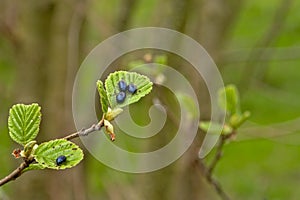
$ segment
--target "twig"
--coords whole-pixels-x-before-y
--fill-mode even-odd
[[[261,63],[255,64],[250,61],[257,60],[261,60],[262,58],[267,59],[271,56],[266,53],[266,48],[270,46],[277,38],[279,36],[283,29],[284,24],[288,15],[289,9],[291,8],[293,0],[282,0],[279,4],[277,9],[276,10],[271,23],[270,22],[270,26],[260,40],[257,41],[257,43],[252,50],[249,55],[248,61],[247,61],[242,75],[240,80],[240,84],[244,89],[248,88],[251,83],[252,79],[252,77],[256,77],[257,70],[263,70],[264,73],[266,68],[266,63],[264,63],[262,67]],[[261,79],[263,73],[260,71],[259,75]],[[264,47],[262,48],[256,49],[258,48],[256,47]]]
[[[223,151],[223,147],[225,143],[225,141],[224,137],[221,136],[221,138],[217,147],[216,153],[214,158],[211,163],[209,167],[208,166],[207,174],[211,176],[218,162],[222,156]]]
[[[14,180],[21,175],[22,171],[29,166],[30,163],[34,161],[28,162],[29,161],[25,161],[21,163],[19,167],[12,172],[7,176],[4,178],[0,180],[0,186],[1,186],[13,180]]]
[[[215,168],[220,159],[221,159],[223,151],[224,144],[225,144],[227,140],[235,136],[236,135],[236,131],[233,131],[229,134],[225,135],[221,135],[218,146],[217,145],[217,149],[214,157],[211,163],[207,169],[207,174],[211,176],[212,176],[213,171]]]
[[[230,200],[231,198],[226,193],[219,182],[214,178],[213,177],[213,172],[217,164],[221,158],[222,156],[224,144],[225,144],[227,140],[235,136],[236,135],[236,131],[233,131],[229,134],[225,135],[221,135],[217,148],[215,155],[210,165],[206,166],[202,160],[198,160],[199,167],[201,167],[204,171],[207,182],[211,184],[214,188],[219,196],[224,200]]]
[[[18,48],[20,45],[20,39],[16,33],[14,29],[12,24],[10,24],[4,20],[1,20],[0,18],[0,34],[2,35],[13,44],[13,47]]]
[[[0,180],[0,186],[1,186],[17,178],[22,175],[23,170],[27,168],[32,163],[36,160],[33,159],[24,159],[24,161],[19,165],[20,166],[4,178]],[[96,124],[94,124],[90,127],[86,129],[83,129],[79,131],[66,136],[62,138],[68,140],[68,141],[81,136],[86,136],[93,132],[98,131],[104,126],[104,120],[103,118]]]
[[[104,119],[102,119],[98,124],[94,124],[90,127],[86,129],[82,129],[79,131],[64,137],[63,138],[63,139],[70,140],[71,140],[78,137],[82,136],[86,136],[91,133],[97,131],[99,131],[104,125]]]

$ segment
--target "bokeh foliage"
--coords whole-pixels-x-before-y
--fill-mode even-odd
[[[71,109],[67,108],[65,114],[60,111],[72,103],[63,97],[70,96],[71,86],[63,87],[67,83],[72,86],[75,69],[66,67],[80,63],[90,50],[101,41],[123,29],[119,22],[125,23],[127,28],[147,26],[157,26],[173,28],[187,34],[203,44],[216,61],[223,75],[225,84],[235,83],[241,93],[241,107],[246,110],[250,110],[252,115],[250,121],[241,130],[236,141],[225,147],[224,155],[216,170],[216,175],[228,193],[235,199],[297,199],[300,195],[298,178],[300,165],[298,158],[300,147],[299,127],[300,101],[300,69],[299,44],[300,24],[299,1],[281,1],[277,0],[229,1],[223,5],[216,1],[157,1],[120,1],[58,2],[38,3],[31,1],[18,6],[12,1],[6,0],[1,9],[0,22],[0,150],[0,177],[4,176],[16,166],[10,154],[16,146],[8,137],[7,118],[10,106],[24,98],[25,103],[40,102],[45,110],[45,119],[49,124],[43,124],[45,133],[43,140],[55,138],[59,134],[65,134],[73,131],[72,119],[67,113],[71,113]],[[55,199],[50,194],[55,194],[67,199],[72,199],[72,190],[79,197],[91,199],[140,199],[148,196],[155,197],[155,192],[165,199],[174,199],[174,188],[181,188],[180,192],[183,196],[188,190],[183,185],[176,187],[172,176],[179,177],[183,184],[190,183],[192,179],[187,180],[179,176],[176,170],[172,171],[172,166],[156,173],[137,175],[119,173],[101,164],[91,156],[87,156],[84,163],[72,172],[63,172],[65,179],[58,183],[57,179],[61,174],[49,172],[48,176],[36,178],[32,181],[29,174],[20,179],[5,186],[1,192],[14,199],[21,195],[26,199]],[[149,116],[137,104],[131,107],[134,121],[146,125],[149,121]],[[273,19],[283,3],[289,6],[288,11],[283,10],[282,22]],[[27,89],[20,89],[26,85],[34,91],[31,98],[23,96]],[[77,48],[81,48],[74,57],[70,57],[67,65],[67,52],[71,54]],[[213,196],[213,191],[199,183],[199,187],[204,188],[207,194]],[[133,150],[136,148],[129,142],[123,146]],[[142,101],[143,105],[151,104],[150,97]],[[270,28],[276,22],[280,27],[274,31]],[[163,131],[172,131],[172,124]],[[212,2],[218,7],[211,7],[208,2]],[[173,165],[180,165],[184,161],[180,160]],[[30,82],[33,73],[36,81]],[[154,87],[153,98],[158,89]],[[181,67],[182,71],[187,72],[187,68]],[[167,101],[175,104],[173,98]],[[30,184],[22,184],[28,179]],[[19,187],[18,194],[14,191]],[[63,121],[65,117],[71,120]],[[212,35],[207,31],[213,30]],[[65,45],[69,43],[69,50]],[[167,185],[169,189],[162,189]],[[77,32],[80,37],[76,38]]]

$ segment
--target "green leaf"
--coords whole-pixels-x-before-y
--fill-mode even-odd
[[[158,55],[154,57],[154,63],[163,64],[161,65],[166,65],[168,61],[167,58],[167,56],[165,55]]]
[[[100,101],[102,108],[103,113],[106,113],[108,111],[108,107],[109,103],[106,92],[104,88],[104,86],[101,80],[98,80],[97,83],[97,88],[99,93],[100,99]]]
[[[218,131],[222,130],[221,134],[228,134],[232,132],[233,131],[232,127],[225,124],[223,126],[217,123],[209,121],[202,121],[204,122],[200,122],[199,127],[201,129],[205,132],[206,132],[210,131],[211,134],[216,134],[221,133]]]
[[[235,129],[239,128],[250,116],[252,114],[248,111],[247,111],[242,114],[235,114],[230,117],[229,122],[231,126]]]
[[[105,86],[107,93],[108,98],[111,108],[113,109],[117,107],[123,107],[125,106],[136,102],[146,95],[151,92],[152,88],[152,83],[149,78],[143,75],[139,74],[135,72],[120,71],[116,71],[118,72],[111,73],[108,77],[105,82]],[[126,92],[126,98],[124,102],[119,104],[118,104],[116,100],[116,96],[120,91],[118,84],[120,80],[126,81],[127,85],[132,83],[133,84],[137,87],[137,92],[133,94]]]
[[[34,152],[34,157],[37,162],[42,165],[48,168],[55,169],[63,169],[70,168],[78,164],[83,158],[83,153],[81,149],[75,144],[71,142],[64,139],[59,139],[55,140],[51,140],[51,141],[40,144],[36,150]],[[60,156],[65,156],[67,160],[60,165],[56,165],[56,159]]]
[[[28,143],[24,146],[24,150],[21,152],[21,156],[27,158],[31,155],[32,151],[38,146],[36,143],[36,141],[32,141]]]
[[[41,120],[41,111],[40,113],[41,108],[35,103],[34,103],[30,105],[18,104],[15,105],[10,109],[8,121],[9,133],[10,137],[16,142],[24,146],[25,145],[29,142],[35,139],[39,131],[39,128]]]
[[[115,139],[114,128],[112,124],[107,120],[104,120],[104,126],[107,133],[108,135],[109,133],[111,141],[114,141]]]
[[[128,66],[127,64],[128,69],[132,69],[144,64],[146,63],[142,60],[136,60],[134,61],[129,62]]]
[[[238,91],[236,87],[236,86],[231,84],[231,85],[226,86],[224,89],[220,89],[218,95],[219,93],[219,103],[220,107],[226,111],[230,116],[240,112],[240,100]]]
[[[198,114],[199,116],[198,110],[194,101],[192,97],[183,93],[178,93],[180,92],[176,93],[176,96],[178,100],[182,103],[184,107],[187,111],[191,118],[193,119],[197,118]]]
[[[33,163],[31,164],[26,168],[22,171],[22,173],[32,170],[36,170],[45,169],[46,167],[45,166],[38,163]]]
[[[119,108],[115,108],[114,110],[111,110],[109,107],[108,110],[106,114],[104,116],[105,119],[109,121],[111,121],[115,119],[119,114],[123,112],[123,109]]]

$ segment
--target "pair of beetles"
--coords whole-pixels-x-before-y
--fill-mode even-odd
[[[127,89],[129,93],[134,94],[137,92],[137,88],[134,84],[130,83],[128,86],[125,81],[121,80],[118,83],[118,84],[120,91],[116,96],[116,99],[117,103],[123,103],[125,101],[126,97],[126,91]]]

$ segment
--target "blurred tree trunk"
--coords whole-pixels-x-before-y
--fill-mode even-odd
[[[17,91],[15,91],[16,101],[25,103],[38,102],[42,107],[42,125],[38,140],[39,142],[60,137],[74,130],[73,121],[71,117],[71,94],[70,85],[74,81],[69,77],[74,77],[78,64],[78,56],[73,57],[77,62],[68,65],[68,47],[69,29],[72,17],[78,11],[78,7],[85,7],[85,1],[74,0],[62,1],[44,1],[32,0],[25,2],[15,2],[14,6],[18,10],[19,20],[16,28],[20,39],[20,48],[16,48],[16,58],[18,63],[17,70],[17,78],[16,85]],[[16,197],[22,196],[22,199],[61,199],[85,199],[85,192],[81,182],[83,181],[77,178],[82,176],[82,167],[67,171],[60,172],[54,171],[46,171],[31,173],[22,177],[15,183],[19,189]],[[85,16],[81,11],[79,21]],[[65,173],[63,179],[58,173]],[[77,55],[81,52],[78,46]],[[79,34],[81,30],[73,30]],[[70,42],[80,43],[74,40]],[[36,193],[33,191],[40,191]]]
[[[166,26],[189,35],[189,30],[196,35],[191,35],[198,40],[203,45],[213,58],[217,59],[218,57],[229,26],[231,26],[240,8],[241,2],[236,0],[228,1],[217,0],[207,1],[177,1],[172,1],[170,5],[172,12],[168,17]],[[200,133],[194,142],[187,152],[176,162],[165,168],[156,172],[141,175],[137,184],[139,196],[145,199],[205,199],[210,198],[206,191],[202,190],[204,182],[201,176],[201,170],[194,164],[198,157],[198,153],[203,138]],[[190,69],[181,62],[183,61],[177,61],[176,56],[170,58],[171,63],[167,63],[188,77],[195,91],[204,91],[198,96],[200,104],[202,118],[208,118],[210,115],[210,101],[206,86],[203,80],[199,78],[201,76],[195,71]],[[162,102],[171,98],[165,93],[159,97],[162,98]],[[191,31],[190,24],[190,19],[196,24],[196,28]],[[173,107],[170,103],[166,105]],[[167,125],[171,126],[170,121]],[[165,140],[159,142],[167,142]]]
[[[117,32],[125,31],[129,26],[130,20],[131,20],[134,13],[135,8],[137,3],[138,3],[137,0],[124,0],[120,2],[119,11],[119,15],[117,18],[117,27],[116,25]]]
[[[284,24],[285,26],[286,19],[293,3],[293,0],[283,0],[277,4],[278,6],[274,13],[273,19],[271,20],[270,25],[266,30],[265,34],[261,37],[253,47],[245,64],[243,73],[240,80],[240,86],[243,87],[241,91],[245,91],[251,84],[253,77],[261,80],[265,77],[265,73],[267,72],[268,63],[259,61],[263,59],[267,59],[272,55],[269,53],[267,53],[267,48],[271,46],[273,42],[277,39],[283,29]],[[253,60],[257,60],[257,62],[253,62]]]
[[[241,8],[243,1],[237,0],[227,0],[229,1],[221,0],[203,0],[200,2],[195,1],[195,7],[200,7],[196,5],[201,3],[201,7],[199,10],[200,13],[197,24],[194,26],[195,28],[193,36],[205,48],[215,61],[217,63],[221,62],[222,58],[220,56],[221,51],[224,44],[224,42],[227,38],[228,33],[232,28],[237,18]]]
[[[73,79],[78,65],[78,59],[81,49],[79,44],[86,3],[85,1],[75,0],[60,1],[48,0],[44,1],[32,0],[20,3],[12,0],[12,4],[19,15],[16,31],[11,31],[11,40],[16,46],[16,58],[18,62],[18,76],[15,94],[17,102],[38,102],[42,107],[43,116],[41,132],[38,141],[42,141],[59,137],[73,130],[73,121],[71,117],[71,93]],[[190,35],[202,44],[216,61],[220,60],[220,51],[228,31],[239,11],[242,1],[234,0],[204,0],[200,1],[194,0],[176,0],[167,2],[173,11],[166,18],[166,26]],[[203,137],[199,134],[194,143],[186,153],[179,160],[168,167],[156,172],[135,176],[136,183],[130,188],[117,190],[113,188],[109,190],[112,198],[120,198],[129,199],[128,190],[136,192],[136,199],[205,199],[205,193],[202,189],[202,182],[199,169],[194,167],[195,161],[198,157],[198,151]],[[82,165],[73,169],[61,172],[53,171],[45,171],[26,174],[14,183],[18,191],[15,198],[22,196],[23,199],[86,199],[82,170]],[[122,31],[128,28],[136,5],[139,1],[133,0],[120,1],[120,12],[117,18],[117,31]],[[174,66],[188,77],[194,87],[195,91],[207,91],[205,84],[193,70],[186,70],[186,66],[179,63],[174,58],[169,65]],[[210,106],[208,92],[204,92],[198,97],[201,103],[201,117],[209,117]],[[169,95],[161,95],[164,100],[168,100]],[[122,195],[115,195],[111,193],[119,193]],[[63,173],[63,178],[59,175]]]
[[[172,12],[168,16],[166,22],[167,22],[166,26],[170,28],[178,31],[184,33],[186,29],[187,24],[189,19],[191,9],[193,4],[192,5],[192,0],[183,0],[185,1],[179,0],[175,0],[170,4]]]
[[[191,1],[184,6],[191,12],[186,13],[182,11],[176,13],[183,15],[178,31],[184,32],[190,36],[189,30],[192,32],[191,36],[197,40],[208,52],[210,55],[217,63],[221,61],[220,54],[229,29],[235,21],[235,17],[239,12],[242,1],[234,0],[229,1],[217,0],[205,0],[201,1]],[[205,199],[209,198],[209,194],[201,189],[205,183],[201,177],[202,171],[195,164],[195,162],[198,158],[198,154],[204,134],[199,132],[192,145],[189,149],[177,162],[176,169],[172,179],[173,189],[169,190],[171,193],[170,199]],[[195,91],[202,91],[200,96],[198,96],[201,112],[201,118],[204,119],[210,117],[210,98],[206,87],[206,83],[200,77],[197,73],[192,71],[187,72],[189,79],[194,87]],[[188,18],[190,23],[194,20],[194,30],[191,30],[191,25],[186,23]],[[183,71],[185,66],[181,66]]]

